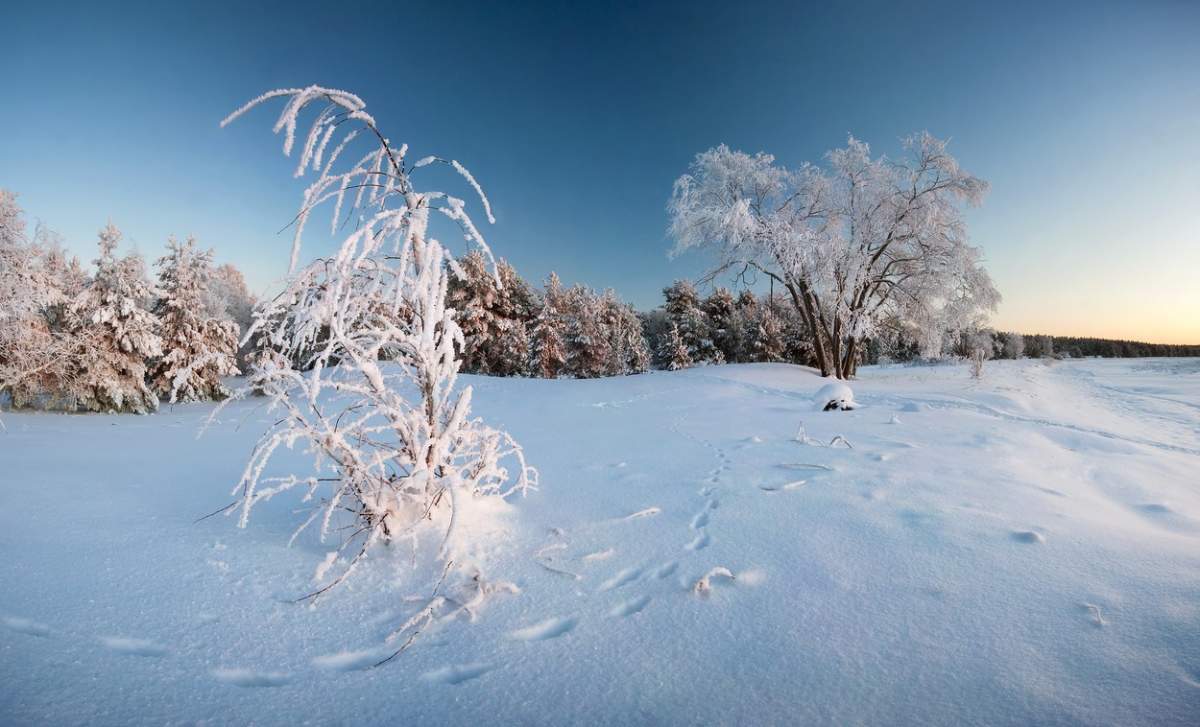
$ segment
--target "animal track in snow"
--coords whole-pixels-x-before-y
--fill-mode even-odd
[[[100,637],[100,642],[109,649],[121,653],[138,656],[153,657],[162,657],[168,653],[166,648],[149,640],[136,638],[114,637]]]
[[[800,479],[780,485],[759,485],[759,489],[771,493],[785,491],[790,491],[798,489],[802,487],[806,484],[806,480]]]
[[[376,649],[354,651],[344,651],[315,657],[310,661],[317,668],[340,671],[352,671],[366,669],[371,667],[378,663],[387,656],[390,649],[386,652]]]
[[[777,466],[784,469],[797,470],[810,470],[833,471],[832,467],[823,464],[807,463],[781,463]]]
[[[638,579],[642,573],[642,569],[638,568],[628,568],[620,571],[615,575],[601,584],[599,590],[602,592],[612,590],[621,587]]]
[[[220,668],[211,670],[212,675],[220,681],[244,688],[275,687],[284,686],[291,681],[290,675],[276,672],[258,672],[250,669],[240,668]]]
[[[642,611],[651,601],[650,596],[642,596],[624,602],[619,604],[610,611],[609,615],[614,618],[618,617],[622,618],[631,616]]]
[[[690,524],[690,528],[693,530],[698,530],[705,526],[709,523],[709,510],[707,508],[694,516]]]
[[[475,679],[492,670],[492,666],[481,664],[467,664],[465,665],[451,665],[422,674],[423,680],[455,685]]]
[[[1016,541],[1028,544],[1040,544],[1045,542],[1045,537],[1040,533],[1031,530],[1029,531],[1015,531],[1010,535]]]
[[[1103,618],[1100,607],[1094,604],[1085,602],[1080,604],[1082,609],[1087,612],[1092,623],[1098,627],[1104,627],[1108,622]]]
[[[45,637],[50,635],[51,629],[46,625],[39,622],[28,619],[17,617],[3,617],[0,621],[6,627],[14,631],[32,636]]]
[[[711,544],[711,539],[708,534],[704,532],[700,532],[695,539],[686,545],[685,549],[692,551],[699,551]]]
[[[578,619],[574,617],[560,617],[549,619],[524,628],[515,630],[509,633],[509,638],[524,641],[539,641],[559,637],[569,632],[577,625]]]
[[[675,572],[678,566],[678,561],[670,561],[660,566],[654,573],[655,577],[661,579],[668,577]]]

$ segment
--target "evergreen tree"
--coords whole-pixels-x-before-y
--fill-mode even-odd
[[[675,323],[671,323],[666,336],[661,340],[658,355],[665,368],[672,371],[690,367],[693,365],[688,349],[681,335],[678,327]]]
[[[759,312],[754,341],[754,361],[775,362],[784,361],[787,351],[781,320],[770,305],[762,306]]]
[[[700,306],[699,297],[692,283],[686,280],[679,280],[664,289],[665,309],[671,322],[676,326],[693,363],[720,363],[723,359],[711,338],[708,323]]]
[[[735,330],[735,302],[730,292],[724,288],[718,288],[703,302],[703,311],[707,321],[710,337],[716,350],[721,354],[723,361],[734,362],[738,360],[737,341],[737,334]]]
[[[603,312],[600,299],[585,286],[576,285],[566,292],[566,331],[567,369],[570,374],[578,378],[594,378],[606,375],[611,353],[611,348],[602,318]]]
[[[563,315],[565,304],[565,297],[558,276],[552,271],[546,282],[542,304],[532,327],[531,344],[532,371],[535,376],[546,378],[557,378],[563,371],[567,361]]]
[[[237,375],[238,325],[231,320],[210,316],[207,303],[210,297],[209,284],[212,276],[211,251],[196,251],[194,239],[189,237],[182,245],[173,236],[167,243],[168,254],[158,260],[160,297],[155,308],[160,321],[163,355],[154,367],[150,382],[152,389],[172,402],[224,399],[229,393],[221,383],[221,377]]]
[[[110,223],[99,235],[99,258],[95,259],[96,271],[92,280],[72,305],[73,313],[79,317],[87,343],[80,357],[76,393],[79,406],[94,411],[102,411],[147,413],[157,408],[158,400],[146,383],[147,362],[161,355],[161,339],[157,335],[157,318],[144,307],[151,295],[141,257],[134,252],[121,259],[116,258],[115,251],[121,237],[120,231]]]

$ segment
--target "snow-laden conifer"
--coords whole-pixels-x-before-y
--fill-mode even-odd
[[[209,288],[212,272],[212,252],[197,250],[191,236],[182,244],[172,237],[167,242],[168,253],[156,262],[159,272],[157,312],[159,319],[163,353],[153,369],[150,384],[152,389],[172,403],[226,398],[229,393],[220,378],[239,374],[235,358],[238,347],[238,326],[232,320],[210,315]]]
[[[157,409],[158,399],[146,383],[148,362],[162,355],[157,318],[147,309],[152,293],[141,256],[133,253],[117,259],[115,252],[122,234],[111,222],[99,234],[99,254],[93,279],[72,304],[71,313],[78,318],[81,349],[78,362],[79,370],[73,393],[79,407],[94,411],[147,413]]]
[[[536,317],[533,323],[530,343],[532,363],[531,369],[534,375],[543,378],[556,378],[564,371],[567,360],[564,324],[565,295],[560,281],[556,273],[551,272],[545,284],[545,291]]]

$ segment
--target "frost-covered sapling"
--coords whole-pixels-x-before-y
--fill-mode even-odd
[[[321,585],[305,598],[314,600],[348,577],[378,544],[433,541],[445,572],[428,604],[395,634],[411,638],[430,622],[472,609],[486,594],[508,587],[484,580],[475,547],[496,530],[507,506],[502,499],[535,486],[536,475],[511,437],[470,416],[471,387],[457,387],[463,336],[446,296],[454,260],[431,234],[431,214],[453,221],[494,267],[489,249],[460,198],[416,189],[413,172],[435,163],[453,168],[477,194],[490,221],[490,206],[476,181],[458,162],[429,157],[411,163],[405,145],[395,146],[386,139],[358,97],[345,91],[314,87],[273,91],[254,99],[222,121],[227,124],[256,106],[278,98],[286,103],[273,129],[283,133],[285,155],[300,147],[296,176],[315,173],[295,221],[289,282],[278,296],[260,306],[247,337],[262,337],[273,352],[254,363],[244,394],[258,388],[282,415],[259,441],[235,490],[243,527],[257,503],[296,488],[313,507],[296,533],[316,522],[323,540],[338,531],[338,515],[352,513],[353,523],[321,570]],[[357,223],[332,256],[301,265],[301,240],[314,209],[331,204],[331,234],[348,218]],[[279,477],[265,476],[274,452],[303,443],[315,459],[313,470]],[[295,134],[303,110],[319,106],[303,139]],[[356,142],[369,148],[350,154]]]

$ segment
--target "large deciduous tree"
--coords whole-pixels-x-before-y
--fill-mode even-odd
[[[748,154],[721,146],[698,154],[689,172],[677,179],[669,206],[675,254],[698,247],[716,249],[719,259],[711,274],[755,268],[782,285],[801,314],[812,341],[814,357],[823,375],[847,378],[855,374],[863,340],[875,334],[883,320],[897,321],[920,337],[929,351],[940,347],[942,335],[979,325],[984,314],[994,308],[1000,298],[982,265],[981,252],[968,243],[960,206],[981,202],[987,183],[962,170],[943,142],[925,133],[907,138],[903,158],[872,157],[867,145],[851,137],[845,147],[827,153],[827,169],[807,164],[795,169],[783,168],[768,153]]]

